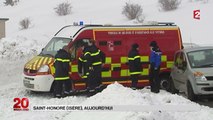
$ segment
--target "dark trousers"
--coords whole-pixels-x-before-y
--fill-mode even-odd
[[[100,85],[102,84],[102,80],[101,73],[102,69],[101,65],[95,65],[94,67],[93,65],[93,70],[90,70],[88,78],[88,83],[89,89],[94,89]]]
[[[158,93],[160,88],[160,82],[159,75],[160,67],[156,68],[158,69],[156,71],[153,64],[151,64],[150,73],[150,79],[149,80],[151,88],[151,92],[153,92]]]
[[[83,78],[83,80],[85,83],[86,90],[89,86],[88,78]],[[88,77],[88,76],[87,75],[87,77]]]
[[[70,92],[72,84],[71,80],[69,79],[67,80],[55,80],[54,83],[55,81],[55,85],[54,94],[57,95],[62,95],[63,87],[64,85],[64,91],[69,92]]]
[[[130,78],[132,82],[131,87],[133,88],[137,88],[138,79],[139,75],[137,74],[135,75],[131,75]]]

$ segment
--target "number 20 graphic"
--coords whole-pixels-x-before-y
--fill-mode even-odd
[[[14,98],[13,100],[15,103],[13,107],[14,111],[28,111],[29,109],[28,110],[29,105],[29,101],[28,98]]]

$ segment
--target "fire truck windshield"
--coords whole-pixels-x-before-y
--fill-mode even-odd
[[[39,54],[42,56],[49,56],[54,57],[59,49],[61,49],[64,45],[68,45],[68,43],[72,40],[69,38],[55,37],[53,37],[50,41],[45,47],[46,48],[43,48],[41,53]]]
[[[68,25],[70,26],[66,26],[60,30],[55,34],[55,36],[60,37],[67,37],[74,38],[75,36],[79,31],[82,27],[83,26],[78,26]]]

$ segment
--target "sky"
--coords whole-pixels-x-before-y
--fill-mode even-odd
[[[12,7],[3,5],[4,0],[0,0],[0,18],[10,18],[6,23],[6,37],[0,40],[0,119],[3,120],[5,119],[10,120],[19,119],[28,120],[29,118],[33,120],[38,120],[49,119],[54,120],[58,119],[67,120],[73,119],[86,120],[106,120],[163,120],[213,120],[213,109],[190,101],[183,96],[170,94],[162,89],[159,94],[150,93],[150,89],[132,90],[117,83],[115,83],[109,86],[103,91],[91,97],[81,96],[74,96],[61,99],[52,98],[51,93],[33,93],[25,90],[23,87],[21,78],[24,64],[34,56],[38,54],[41,50],[59,29],[66,25],[73,24],[73,22],[77,22],[82,21],[86,24],[113,24],[117,25],[126,24],[143,24],[141,23],[137,23],[136,20],[128,20],[125,16],[121,14],[123,6],[128,2],[139,4],[143,7],[143,13],[145,18],[145,22],[151,21],[168,22],[174,22],[180,27],[182,35],[182,40],[187,43],[191,42],[200,45],[213,45],[211,31],[213,16],[210,12],[213,11],[213,2],[209,0],[208,2],[201,0],[183,0],[177,10],[169,11],[166,12],[160,9],[157,0],[83,0],[66,0],[72,4],[72,11],[70,15],[64,16],[59,16],[55,13],[54,8],[63,1],[59,0],[22,0],[16,5]],[[34,111],[31,107],[39,105],[76,105],[85,106],[94,105],[112,106],[119,109],[113,111],[40,111]],[[25,97],[29,99],[30,103],[30,111],[21,111],[15,112],[12,108],[15,103],[13,99],[17,97],[21,98]],[[29,29],[24,30],[20,30],[19,22],[24,18],[28,18],[32,21]],[[193,10],[200,10],[200,20],[193,19]],[[134,109],[136,107],[138,111]]]

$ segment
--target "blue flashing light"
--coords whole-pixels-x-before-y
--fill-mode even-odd
[[[79,25],[83,25],[84,24],[82,20],[81,22],[80,20]]]

